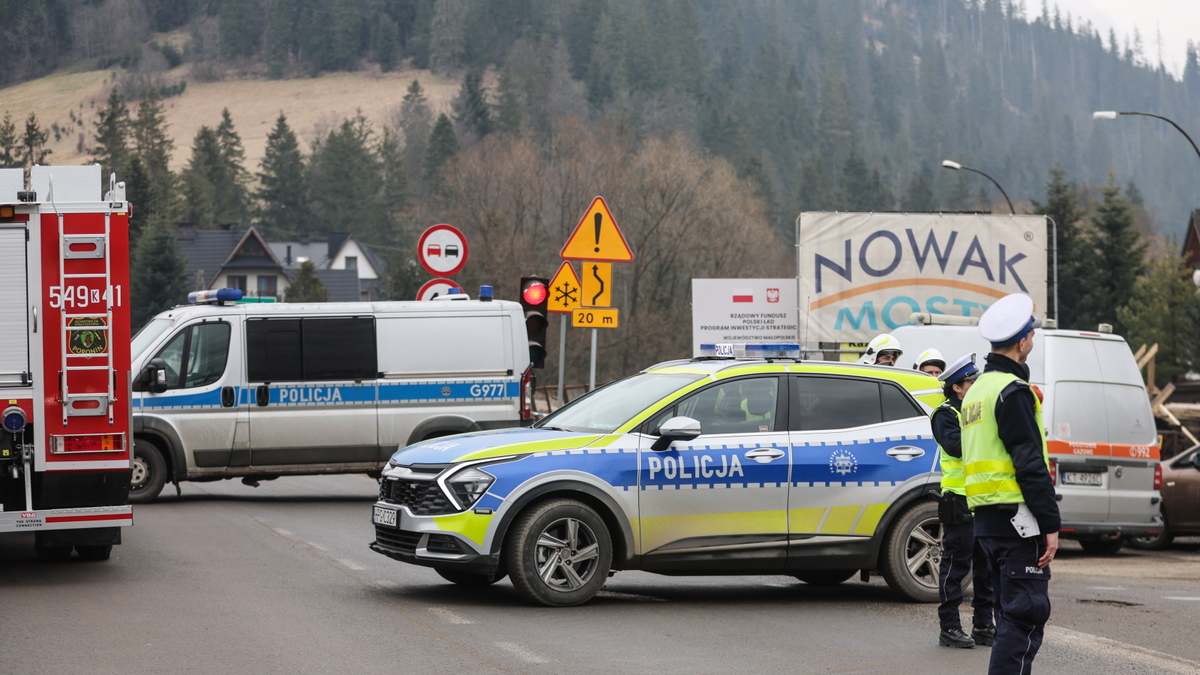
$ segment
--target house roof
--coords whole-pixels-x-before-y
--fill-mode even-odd
[[[191,290],[205,290],[213,283],[238,243],[243,239],[245,232],[230,230],[197,230],[181,226],[177,235],[176,242],[179,253],[185,260],[185,273],[190,285],[198,285]],[[193,283],[201,272],[203,273],[202,286],[197,282]]]
[[[329,301],[336,302],[356,302],[361,299],[359,281],[356,270],[326,269],[318,269],[315,274],[329,292]]]
[[[1193,266],[1200,262],[1200,208],[1192,210],[1188,225],[1185,234],[1182,251],[1182,255],[1185,259],[1187,266]]]

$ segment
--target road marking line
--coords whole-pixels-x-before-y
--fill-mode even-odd
[[[519,644],[507,642],[495,642],[494,645],[511,654],[529,663],[535,663],[540,664],[545,663],[549,663],[549,659],[527,649]]]
[[[311,547],[320,551],[327,551],[330,550],[326,547],[317,543],[311,542],[306,542],[307,545]]]
[[[459,625],[472,624],[475,622],[459,615],[452,611],[444,608],[436,607],[428,608],[430,612],[436,615],[447,623]]]
[[[1097,652],[1103,652],[1112,657],[1118,658],[1144,666],[1151,672],[1160,673],[1166,672],[1193,675],[1200,669],[1200,663],[1165,653],[1135,645],[1055,626],[1046,626],[1045,632],[1051,646],[1063,646],[1081,651],[1091,656],[1095,656]]]
[[[294,534],[290,531],[282,528],[273,528],[275,532],[283,536],[288,537]]]
[[[1170,596],[1164,596],[1164,599],[1170,600],[1193,601],[1200,601],[1200,597],[1192,597]]]
[[[1088,589],[1099,590],[1129,590],[1125,587],[1101,587],[1097,586],[1095,587],[1087,587]]]
[[[666,602],[665,599],[657,597],[601,590],[597,593],[595,597],[620,600],[629,600],[643,602]]]
[[[353,560],[349,559],[337,559],[337,561],[346,567],[352,570],[362,571],[368,569],[360,565]]]

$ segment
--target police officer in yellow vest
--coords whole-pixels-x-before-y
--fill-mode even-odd
[[[1057,550],[1061,520],[1049,471],[1040,398],[1028,382],[1029,370],[1025,363],[1034,346],[1034,331],[1041,325],[1033,316],[1033,301],[1024,294],[1011,294],[999,300],[984,313],[979,322],[980,334],[992,344],[985,371],[966,394],[962,407],[962,445],[966,495],[974,517],[976,539],[984,549],[992,575],[997,606],[997,630],[988,671],[990,675],[1027,675],[1042,641],[1044,627],[1051,610],[1048,594],[1051,562]]]
[[[942,554],[939,573],[939,618],[940,624],[939,645],[962,648],[993,644],[996,632],[993,620],[993,598],[991,578],[983,549],[975,539],[973,520],[967,505],[962,457],[960,412],[963,398],[980,374],[974,353],[961,358],[939,375],[947,400],[932,413],[931,420],[933,435],[939,446],[942,497],[939,506],[939,518],[942,524]],[[970,635],[962,630],[959,610],[963,597],[962,581],[974,567],[973,629]]]

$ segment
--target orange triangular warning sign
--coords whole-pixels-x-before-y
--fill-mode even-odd
[[[597,196],[571,235],[561,251],[560,257],[567,260],[577,260],[627,262],[632,261],[634,256],[624,237],[602,197]]]
[[[581,305],[580,301],[581,283],[571,263],[565,260],[549,284],[549,297],[547,303],[547,311],[552,312],[568,313]]]

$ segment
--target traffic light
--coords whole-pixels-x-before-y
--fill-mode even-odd
[[[524,311],[530,358],[533,368],[543,368],[545,363],[548,319],[547,308],[549,296],[549,279],[531,276],[520,278],[520,301]]]

